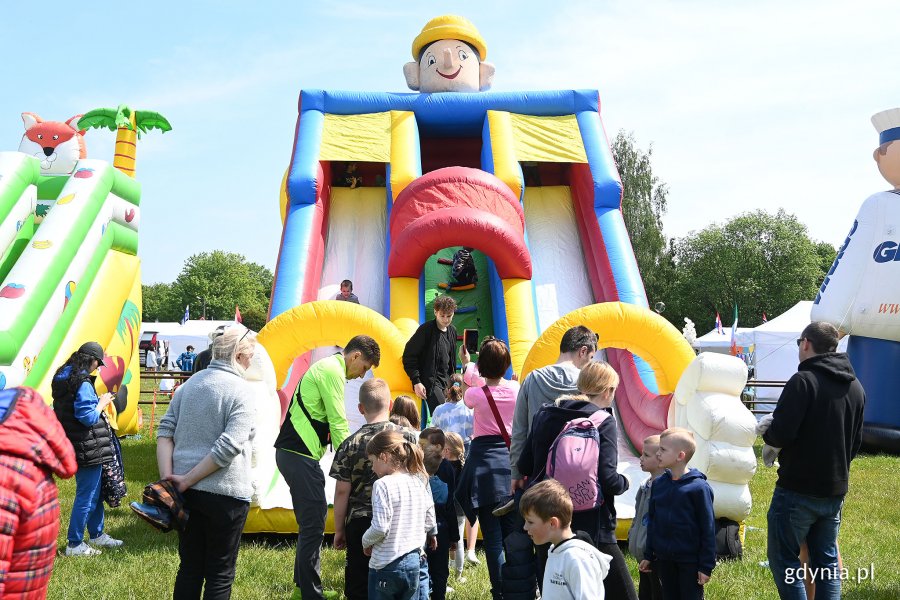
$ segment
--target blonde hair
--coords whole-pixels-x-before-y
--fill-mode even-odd
[[[236,325],[227,328],[222,334],[214,339],[212,344],[211,355],[213,360],[220,360],[228,362],[232,367],[242,375],[245,370],[237,361],[238,354],[247,354],[252,353],[256,345],[256,334],[246,327],[240,325]]]
[[[659,446],[661,435],[652,435],[647,437],[643,441],[643,445],[646,446],[646,445]]]
[[[387,429],[380,432],[370,439],[366,447],[366,456],[378,456],[393,464],[395,468],[405,467],[410,474],[428,477],[423,462],[423,452],[418,445],[410,442],[401,432]]]
[[[382,379],[375,378],[364,381],[359,390],[359,403],[367,415],[375,415],[386,409],[390,403],[390,392],[387,382]]]
[[[579,391],[583,394],[588,395],[596,395],[601,394],[609,389],[615,391],[619,383],[619,376],[609,364],[604,362],[591,361],[581,369],[577,383]]]
[[[566,528],[571,524],[573,511],[573,504],[568,491],[562,484],[553,479],[547,479],[536,484],[527,490],[521,498],[519,508],[521,515],[526,518],[529,513],[538,517],[544,522],[549,521],[553,516],[560,520],[560,528]]]
[[[684,428],[677,427],[673,427],[667,429],[660,434],[660,443],[664,438],[674,442],[677,449],[685,453],[685,462],[689,462],[693,456],[696,450],[696,444],[693,432]]]
[[[465,458],[465,448],[463,439],[457,432],[447,432],[445,436],[447,444],[446,447],[448,454],[455,458],[453,460],[459,460],[463,465]]]
[[[390,412],[391,415],[397,415],[405,417],[409,422],[411,428],[418,430],[420,427],[420,416],[415,402],[411,397],[404,395],[400,395],[394,399]]]

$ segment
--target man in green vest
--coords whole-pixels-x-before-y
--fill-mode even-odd
[[[345,412],[344,391],[346,381],[364,376],[368,370],[379,365],[381,352],[378,344],[372,337],[361,335],[351,339],[342,352],[322,359],[313,364],[302,378],[275,443],[277,467],[290,488],[294,510],[299,529],[294,571],[295,592],[292,597],[307,600],[321,600],[332,595],[323,592],[320,575],[320,553],[328,507],[325,494],[325,475],[319,464],[328,444],[338,447],[350,433]]]

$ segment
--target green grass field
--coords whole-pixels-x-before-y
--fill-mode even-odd
[[[139,498],[145,483],[157,479],[154,443],[145,427],[142,437],[122,440],[129,494],[119,509],[107,509],[107,532],[125,541],[125,546],[117,550],[105,550],[101,556],[90,558],[57,557],[49,593],[50,599],[160,599],[170,597],[178,563],[176,535],[159,533],[137,518],[127,507],[127,502]],[[844,564],[855,576],[856,568],[868,568],[874,564],[874,579],[861,582],[849,581],[844,584],[844,597],[853,599],[894,600],[900,598],[900,562],[896,556],[900,545],[900,511],[897,500],[900,495],[900,457],[864,456],[853,462],[850,491],[845,504],[840,541]],[[759,600],[777,598],[770,572],[758,563],[765,560],[766,514],[776,474],[760,464],[760,469],[751,484],[754,506],[748,521],[744,561],[719,564],[707,589],[707,597],[713,599]],[[266,536],[245,539],[240,550],[233,596],[237,600],[272,600],[288,598],[293,588],[292,578],[294,539],[287,537]],[[477,567],[466,566],[464,583],[456,582],[452,574],[450,583],[457,591],[450,597],[462,600],[490,598],[487,571],[481,554],[482,564]],[[322,575],[327,588],[343,590],[343,553],[326,546],[322,558]],[[59,540],[60,548],[64,548],[75,486],[73,479],[59,482],[62,518]],[[628,556],[629,563],[636,581],[636,563]]]

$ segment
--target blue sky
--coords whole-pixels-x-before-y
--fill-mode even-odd
[[[633,131],[641,147],[653,143],[653,168],[670,189],[665,234],[676,237],[747,210],[784,208],[806,222],[813,237],[839,246],[864,198],[887,187],[870,156],[878,140],[868,118],[877,111],[899,106],[897,24],[900,20],[900,2],[864,0],[853,3],[798,1],[493,2],[458,0],[450,4],[415,2],[156,2],[152,8],[112,2],[46,3],[60,8],[38,14],[30,2],[6,6],[0,26],[0,82],[0,149],[16,150],[23,131],[20,112],[36,112],[46,119],[65,120],[80,112],[121,103],[163,113],[173,123],[173,132],[147,134],[138,146],[137,176],[143,185],[141,247],[145,282],[172,281],[190,254],[215,249],[235,251],[274,270],[280,236],[277,192],[291,153],[299,90],[307,88],[408,92],[401,72],[413,39],[427,20],[442,13],[462,14],[476,23],[488,45],[488,59],[497,67],[494,90],[589,88],[600,90],[603,120],[611,137],[620,129]],[[85,135],[90,156],[111,160],[114,133],[94,130]]]

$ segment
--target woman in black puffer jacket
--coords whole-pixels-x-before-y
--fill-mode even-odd
[[[76,492],[68,532],[67,556],[89,556],[99,554],[97,547],[119,547],[123,542],[104,533],[104,510],[101,492],[101,476],[103,464],[114,460],[113,432],[104,413],[105,408],[115,399],[111,392],[98,397],[90,374],[103,364],[104,351],[97,342],[86,342],[56,372],[52,381],[53,408],[75,451],[78,470],[75,475],[76,481]],[[84,533],[86,526],[90,535],[90,545],[84,542]]]

